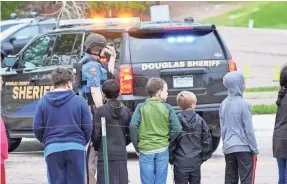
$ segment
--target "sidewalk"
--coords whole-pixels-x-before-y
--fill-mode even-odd
[[[270,105],[275,104],[275,103],[277,99],[277,92],[250,92],[248,93],[244,93],[244,99],[248,101],[251,105],[259,105],[263,104],[266,105]]]

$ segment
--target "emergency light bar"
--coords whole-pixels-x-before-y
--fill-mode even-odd
[[[169,43],[178,43],[189,42],[193,42],[195,39],[195,37],[191,36],[180,36],[176,37],[168,37],[167,40]]]
[[[106,25],[106,26],[113,25],[130,24],[136,24],[140,23],[140,18],[138,17],[133,17],[129,18],[105,18],[87,19],[79,19],[63,20],[59,21],[59,27],[66,27],[75,26],[92,25],[97,25],[101,26]]]

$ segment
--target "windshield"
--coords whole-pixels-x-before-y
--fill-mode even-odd
[[[1,41],[5,39],[16,32],[17,31],[21,28],[25,26],[25,24],[18,24],[20,25],[15,25],[11,27],[0,33],[0,37]]]
[[[186,33],[185,34],[173,33],[148,34],[134,35],[129,37],[130,44],[131,56],[133,62],[142,63],[147,62],[170,61],[193,60],[217,60],[224,59],[224,54],[222,49],[214,33],[213,32],[203,33],[196,33]]]

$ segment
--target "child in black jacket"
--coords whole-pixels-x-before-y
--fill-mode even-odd
[[[120,91],[118,83],[113,78],[104,82],[102,86],[103,95],[106,102],[104,105],[96,109],[94,116],[94,127],[92,137],[92,141],[95,149],[98,153],[97,183],[98,184],[105,184],[103,156],[102,138],[101,129],[101,117],[105,117],[106,121],[106,131],[108,152],[109,172],[109,180],[110,184],[128,184],[127,158],[126,146],[131,142],[129,136],[129,126],[131,118],[131,113],[130,109],[122,104],[123,103],[116,99],[119,95],[119,91]]]
[[[175,184],[200,184],[201,176],[201,164],[210,158],[212,153],[212,138],[208,127],[206,123],[194,110],[196,105],[197,99],[195,95],[191,92],[183,91],[177,95],[177,103],[182,110],[178,115],[179,121],[182,127],[182,131],[175,141],[171,144],[170,149],[170,163],[174,165],[174,176]]]

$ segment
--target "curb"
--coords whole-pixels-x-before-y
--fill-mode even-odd
[[[243,97],[245,98],[243,99],[265,99],[267,98],[276,99],[278,94],[277,92],[249,92],[247,93],[248,92],[244,93]]]

